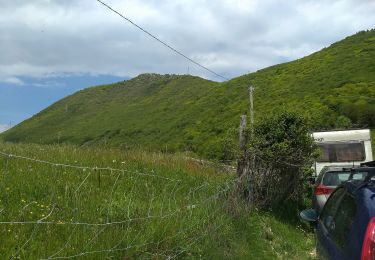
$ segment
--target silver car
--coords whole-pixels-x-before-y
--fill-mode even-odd
[[[324,167],[317,178],[315,182],[312,203],[313,201],[313,208],[319,212],[323,207],[330,195],[336,187],[345,181],[349,179],[351,173],[352,165],[345,166],[330,166]]]

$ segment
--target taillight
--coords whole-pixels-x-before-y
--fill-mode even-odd
[[[373,217],[368,224],[363,243],[362,250],[362,255],[361,260],[371,260],[375,259],[375,217]]]
[[[315,187],[315,195],[328,195],[332,193],[334,189],[332,188],[330,188],[321,184],[319,186]]]

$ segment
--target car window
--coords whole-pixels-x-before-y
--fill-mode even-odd
[[[363,172],[355,172],[354,174],[353,172],[352,179],[355,180],[364,180],[364,179],[367,175],[367,173]]]
[[[331,233],[332,238],[335,243],[341,248],[343,248],[348,235],[351,229],[356,213],[356,204],[354,199],[349,193],[345,193],[334,216],[335,228]]]
[[[322,184],[326,186],[336,186],[340,185],[343,181],[347,181],[349,179],[350,173],[351,172],[329,171],[324,174],[324,178],[323,179]]]
[[[364,180],[367,176],[367,175],[372,172],[360,170],[356,170],[352,175],[352,179],[355,180]],[[370,180],[374,180],[375,178],[374,178],[375,176],[370,178],[372,179]]]
[[[330,197],[327,201],[323,209],[321,214],[320,219],[324,226],[327,230],[330,233],[335,230],[335,226],[334,217],[339,205],[339,201],[344,193],[344,189],[342,188],[338,188]]]

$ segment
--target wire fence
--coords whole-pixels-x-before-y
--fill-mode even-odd
[[[158,173],[154,170],[142,171],[109,167],[94,167],[55,162],[20,155],[0,150],[3,174],[0,179],[0,190],[5,191],[0,202],[0,253],[11,259],[28,257],[38,259],[67,259],[85,257],[103,257],[131,255],[136,256],[146,255],[154,257],[170,259],[178,258],[189,250],[206,236],[215,232],[223,225],[219,218],[223,204],[220,200],[221,196],[230,191],[234,183],[233,178],[223,183],[211,183],[201,179],[192,177],[179,179]],[[23,198],[32,193],[33,198]],[[101,185],[97,186],[98,178]]]

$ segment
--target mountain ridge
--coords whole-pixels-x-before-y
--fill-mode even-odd
[[[229,159],[234,158],[239,115],[248,113],[248,99],[247,88],[251,85],[255,86],[254,96],[256,121],[267,115],[283,110],[298,112],[306,116],[315,129],[360,126],[375,127],[375,29],[358,33],[321,50],[298,60],[276,65],[223,82],[216,82],[189,75],[160,75],[152,73],[141,74],[133,79],[112,84],[93,87],[82,90],[61,100],[15,127],[0,135],[4,141],[17,142],[95,144],[127,147],[140,146],[147,148],[171,151],[191,151],[208,158]]]

